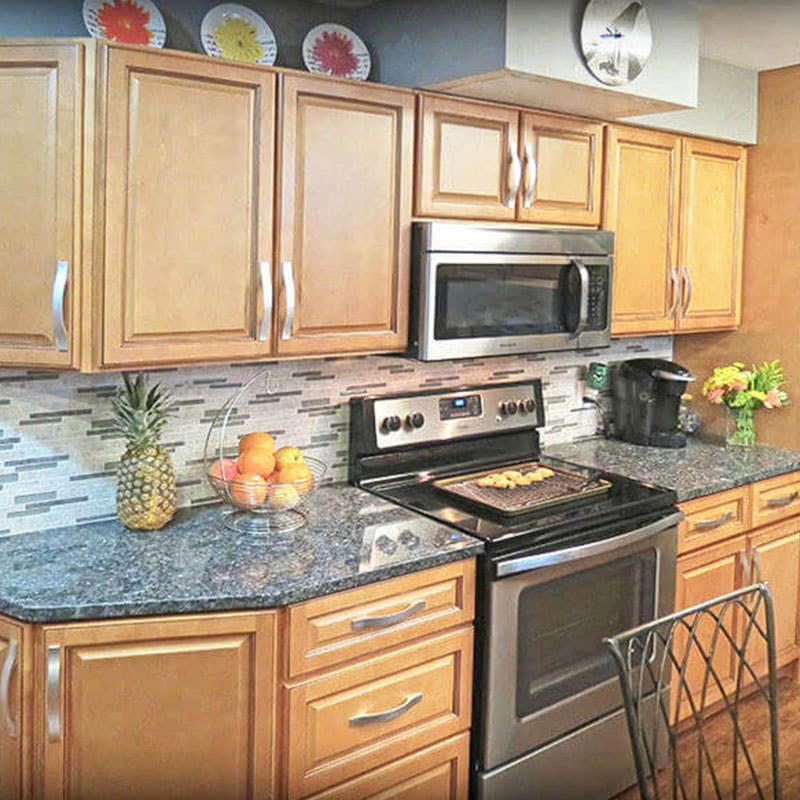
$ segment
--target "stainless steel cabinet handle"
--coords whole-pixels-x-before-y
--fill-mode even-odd
[[[673,265],[671,268],[671,275],[673,291],[673,303],[668,315],[669,317],[674,318],[676,317],[678,310],[680,298],[680,278],[677,266]]]
[[[514,147],[512,144],[509,148],[509,160],[507,180],[507,190],[506,205],[510,208],[514,208],[519,191],[522,178],[522,165]]]
[[[742,564],[744,584],[746,586],[750,584],[751,570],[751,566],[750,561],[748,557],[746,549],[742,548],[741,553]]]
[[[579,319],[576,328],[571,334],[572,338],[577,338],[588,326],[589,300],[589,288],[590,280],[588,271],[582,260],[578,258],[573,258],[572,262],[578,272],[580,281]]]
[[[349,719],[349,726],[356,727],[376,723],[380,723],[390,721],[400,716],[406,712],[411,708],[421,702],[423,694],[420,691],[409,696],[399,705],[391,709],[385,711],[354,716]]]
[[[784,507],[789,505],[799,498],[800,492],[794,491],[789,495],[782,497],[769,499],[766,503],[767,507]]]
[[[15,639],[9,642],[8,648],[0,677],[0,707],[2,710],[4,725],[7,735],[11,738],[17,738],[19,733],[17,724],[11,715],[10,706],[9,690],[11,677],[17,662],[18,643]]]
[[[528,143],[524,147],[525,157],[525,190],[523,198],[523,207],[527,209],[532,208],[537,172],[537,163],[534,157],[532,145]]]
[[[351,621],[351,629],[355,631],[360,630],[385,628],[390,627],[406,620],[414,616],[422,611],[426,608],[426,600],[419,600],[409,604],[404,608],[394,613],[388,615],[375,617],[365,617]]]
[[[58,261],[54,277],[52,291],[52,313],[55,347],[60,351],[68,351],[68,334],[65,326],[64,309],[64,303],[69,271],[69,263],[65,261]]]
[[[685,300],[682,310],[682,317],[687,314],[692,298],[692,286],[690,273],[688,267],[684,265],[682,271],[685,287],[686,285]]]
[[[59,741],[62,733],[61,724],[60,691],[61,656],[61,645],[51,645],[47,647],[46,662],[46,682],[45,697],[47,732],[48,741]]]
[[[262,317],[259,325],[258,334],[258,341],[265,342],[268,340],[272,314],[273,296],[272,286],[271,267],[270,262],[266,261],[262,261],[259,266],[262,297]]]
[[[757,547],[753,547],[752,554],[753,562],[755,569],[755,580],[758,584],[762,582],[762,571],[760,559],[760,555]]]
[[[282,340],[290,340],[293,328],[296,305],[296,294],[292,264],[291,260],[282,262],[282,273],[285,293],[286,305],[286,311],[282,333]]]
[[[718,518],[707,520],[699,520],[694,523],[695,529],[711,529],[719,527],[731,520],[734,516],[734,512],[728,511]]]

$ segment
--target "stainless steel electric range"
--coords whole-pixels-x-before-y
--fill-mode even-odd
[[[351,399],[350,482],[383,498],[483,539],[486,552],[479,562],[476,634],[471,795],[482,800],[605,800],[636,781],[615,670],[601,639],[673,611],[677,524],[681,518],[673,492],[611,474],[571,467],[542,459],[538,430],[545,422],[540,380]],[[505,489],[485,484],[511,480],[523,485]],[[502,471],[514,473],[508,478],[482,478]]]

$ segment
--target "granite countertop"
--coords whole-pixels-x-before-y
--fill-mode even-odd
[[[611,439],[599,438],[545,448],[544,454],[551,458],[617,473],[675,490],[680,502],[800,469],[800,452],[763,445],[748,447],[727,447],[722,443],[690,438],[685,448],[669,449],[635,445]]]
[[[321,488],[311,503],[309,525],[297,531],[258,536],[234,533],[221,524],[221,505],[181,510],[163,531],[148,533],[131,532],[113,521],[0,538],[0,613],[28,622],[47,622],[277,607],[476,555],[484,549],[481,541],[386,502],[355,487],[336,485]]]

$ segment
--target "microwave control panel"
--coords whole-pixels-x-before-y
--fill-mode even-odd
[[[608,324],[608,288],[605,269],[598,269],[589,267],[590,272],[588,306],[588,330],[605,330]]]

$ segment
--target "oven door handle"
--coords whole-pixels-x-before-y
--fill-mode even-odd
[[[676,512],[630,532],[604,540],[567,549],[516,558],[496,564],[496,577],[501,578],[563,563],[575,561],[611,552],[627,546],[635,544],[677,525],[684,517],[683,512]]]

